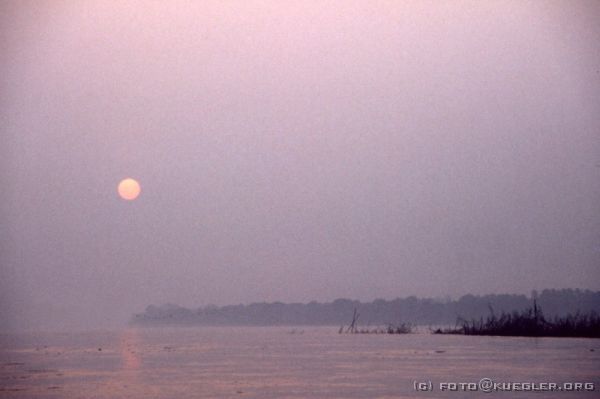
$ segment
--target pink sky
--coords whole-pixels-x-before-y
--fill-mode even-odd
[[[0,318],[8,328],[114,325],[149,304],[171,302],[189,306],[275,301],[326,301],[341,297],[363,299],[515,292],[564,287],[600,289],[600,7],[596,1],[398,2],[267,2],[14,2],[0,4],[0,122],[1,152]],[[142,182],[142,195],[134,202],[121,201],[115,192],[119,180],[131,176]]]

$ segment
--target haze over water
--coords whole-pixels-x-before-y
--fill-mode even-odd
[[[596,1],[538,2],[282,2],[268,1],[212,2],[5,2],[0,5],[0,187],[0,326],[1,330],[80,329],[118,326],[150,304],[174,303],[190,307],[270,301],[296,302],[327,301],[342,297],[367,301],[377,298],[458,296],[468,293],[525,293],[546,288],[600,289],[600,7]],[[134,201],[124,201],[117,194],[117,184],[129,176],[140,182],[143,191]]]

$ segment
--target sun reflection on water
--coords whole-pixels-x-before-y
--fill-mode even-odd
[[[139,332],[135,329],[127,329],[122,334],[120,340],[120,353],[123,371],[135,371],[140,369],[142,364],[141,359],[138,353],[140,349],[141,340],[140,339]]]

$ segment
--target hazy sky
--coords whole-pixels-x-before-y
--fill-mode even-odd
[[[149,305],[170,302],[188,306],[235,304],[262,301],[328,301],[340,297],[368,300],[409,296],[457,296],[468,293],[529,293],[533,288],[600,288],[600,2],[554,1],[437,2],[361,1],[34,2],[8,1],[0,5],[0,122],[1,144],[0,327],[21,328],[115,325]],[[128,176],[141,182],[142,196],[128,203],[117,196],[117,183]]]

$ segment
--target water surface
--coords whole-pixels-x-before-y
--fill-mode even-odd
[[[0,397],[12,398],[457,398],[468,397],[539,398],[551,396],[557,398],[598,397],[600,384],[600,341],[592,339],[441,336],[422,333],[403,335],[339,335],[335,327],[204,327],[200,328],[128,329],[120,331],[2,335],[0,339]],[[485,377],[501,382],[594,382],[595,392],[495,392],[440,392],[439,382],[476,382]],[[416,392],[414,381],[432,383],[433,392]]]

